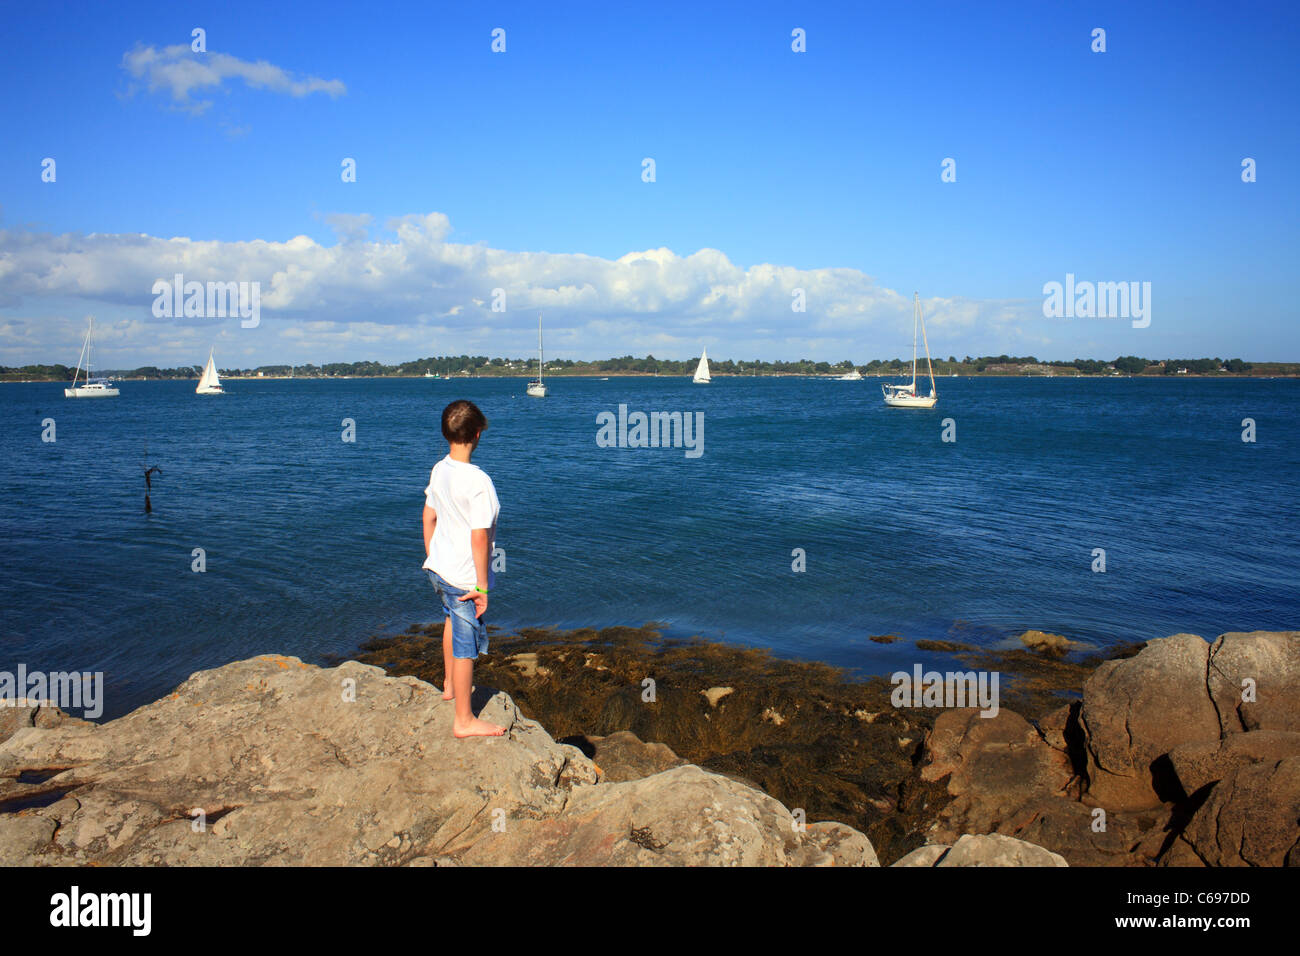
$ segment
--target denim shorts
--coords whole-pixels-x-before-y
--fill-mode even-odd
[[[479,655],[488,653],[488,640],[486,622],[476,615],[477,607],[473,600],[460,601],[460,596],[471,592],[451,585],[430,569],[425,569],[434,588],[440,596],[445,616],[452,621],[452,637],[453,657],[459,659],[476,659]]]

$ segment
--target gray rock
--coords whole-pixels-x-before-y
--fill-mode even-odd
[[[1065,867],[1069,865],[1062,856],[1028,842],[1001,834],[967,835],[962,836],[951,846],[944,844],[929,844],[919,847],[891,865],[897,867],[990,867],[1036,867],[1040,866]]]
[[[33,726],[35,711],[24,698],[16,702],[0,703],[0,742],[7,740],[21,729]]]
[[[871,864],[875,856],[865,836],[840,824],[815,824],[802,831],[784,806],[762,792],[688,764],[623,783],[601,782],[595,765],[576,748],[553,741],[540,725],[523,717],[506,694],[495,694],[481,715],[508,728],[505,737],[456,740],[450,735],[453,709],[430,684],[353,662],[324,670],[294,658],[266,656],[195,674],[168,697],[100,726],[76,720],[26,723],[0,745],[0,779],[9,789],[33,786],[51,794],[49,805],[0,815],[0,862],[6,865],[258,865],[652,864],[759,865]],[[50,775],[36,786],[16,782],[25,770]]]
[[[576,788],[562,813],[538,817],[506,815],[497,831],[474,835],[463,845],[451,844],[443,851],[460,864],[622,866],[725,865],[762,866],[822,863],[819,845],[800,833],[789,810],[768,795],[690,764],[655,775],[622,783]]]
[[[57,825],[55,821],[46,817],[27,813],[13,814],[0,828],[0,865],[7,866],[20,865],[48,844],[56,829]]]
[[[948,851],[951,846],[944,844],[926,844],[912,851],[893,863],[892,867],[933,867]]]
[[[880,863],[869,839],[862,833],[846,825],[836,822],[819,822],[806,825],[805,843],[811,848],[819,849],[822,855],[819,859],[820,865],[880,867]]]
[[[32,727],[45,729],[70,724],[90,725],[91,722],[72,717],[53,705],[48,703],[20,698],[16,701],[8,702],[0,702],[0,744],[21,730]]]
[[[940,867],[963,866],[1003,867],[1065,867],[1069,865],[1062,856],[1025,841],[997,833],[991,834],[962,836],[934,865]]]

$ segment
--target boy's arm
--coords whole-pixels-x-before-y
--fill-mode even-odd
[[[477,586],[485,590],[488,588],[489,576],[489,529],[472,529],[471,534],[471,547],[475,566]]]
[[[482,591],[474,591],[462,596],[459,600],[473,600],[476,605],[476,617],[482,617],[488,606],[488,573],[490,556],[489,551],[489,529],[471,529],[471,549],[476,572],[477,585]]]
[[[435,510],[429,507],[427,502],[424,507],[422,516],[424,545],[426,557],[429,555],[431,540],[434,532],[437,520],[437,514]]]

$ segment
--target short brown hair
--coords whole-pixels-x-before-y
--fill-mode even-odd
[[[471,401],[461,399],[448,404],[442,412],[441,427],[444,437],[450,442],[460,444],[468,444],[474,441],[480,432],[487,427],[488,423],[486,418],[479,408]]]

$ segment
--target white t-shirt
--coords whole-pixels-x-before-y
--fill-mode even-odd
[[[433,467],[425,492],[426,504],[437,513],[437,520],[424,567],[435,572],[451,585],[466,590],[473,590],[478,583],[471,546],[471,529],[487,529],[489,542],[488,576],[490,589],[494,577],[491,566],[499,508],[499,502],[491,479],[482,469],[471,463],[458,462],[447,455]]]

